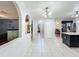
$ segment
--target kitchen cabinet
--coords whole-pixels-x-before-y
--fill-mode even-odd
[[[7,40],[10,41],[18,37],[19,33],[18,35],[18,30],[8,30],[7,35]]]
[[[62,33],[62,39],[63,43],[70,47],[79,47],[79,33]]]

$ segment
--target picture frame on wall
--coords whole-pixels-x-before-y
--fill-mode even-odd
[[[25,33],[30,33],[30,24],[29,17],[30,16],[26,15],[25,24]]]

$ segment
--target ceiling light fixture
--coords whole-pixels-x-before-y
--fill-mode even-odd
[[[42,15],[46,18],[48,18],[52,16],[52,12],[49,12],[49,8],[47,7],[43,10],[45,10],[43,14]]]
[[[75,11],[75,14],[70,17],[79,17],[79,11]]]

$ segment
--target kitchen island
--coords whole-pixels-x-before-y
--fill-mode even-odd
[[[62,35],[62,39],[63,43],[70,47],[79,47],[79,33],[75,32],[63,32]]]

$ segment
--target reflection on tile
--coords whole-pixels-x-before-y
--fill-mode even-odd
[[[69,57],[67,56],[71,57],[75,56],[79,56],[79,48],[70,48],[62,43],[61,38],[57,37],[54,37],[53,35],[53,39],[45,39],[39,35],[38,34],[38,39],[34,40],[31,40],[30,35],[29,33],[27,36],[26,34],[23,38],[19,38],[12,41],[8,43],[1,46],[0,47],[0,56],[5,56],[9,57],[7,56],[12,57],[10,56],[14,57],[18,56],[19,57],[24,57],[22,56],[27,57]]]

